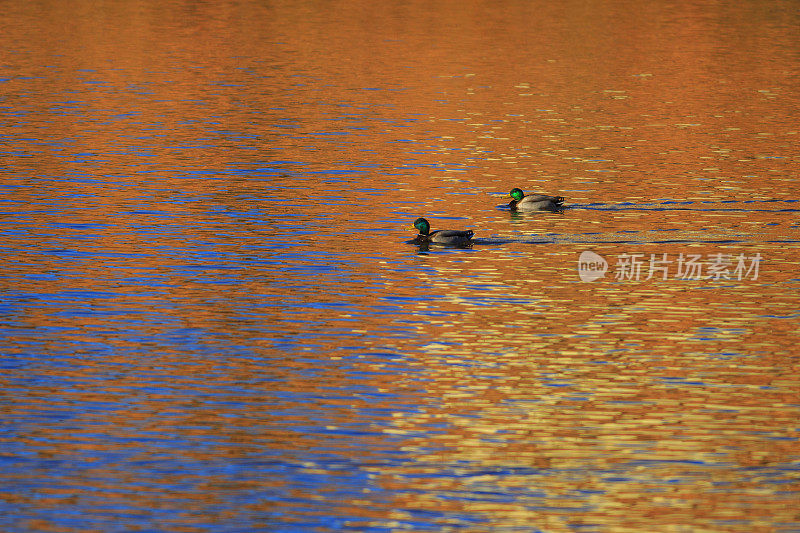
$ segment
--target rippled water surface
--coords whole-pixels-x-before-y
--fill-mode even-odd
[[[800,273],[800,137],[800,14],[794,1],[562,2],[179,2],[44,2],[0,2],[0,249],[2,428],[0,432],[0,530],[9,532],[482,531],[635,531],[800,532]],[[473,229],[476,242],[466,249],[413,246],[411,222],[422,215],[437,229]],[[506,206],[511,187],[567,197],[561,212],[513,213]]]

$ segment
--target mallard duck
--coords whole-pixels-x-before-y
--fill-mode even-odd
[[[523,191],[519,188],[514,188],[509,192],[512,200],[508,205],[512,211],[520,210],[529,211],[555,211],[560,209],[561,205],[564,201],[564,197],[558,196],[552,196],[541,194],[524,195]]]
[[[455,246],[466,246],[472,244],[473,230],[438,230],[430,233],[430,224],[426,219],[421,217],[414,220],[413,227],[420,232],[411,242],[415,244],[441,244]]]

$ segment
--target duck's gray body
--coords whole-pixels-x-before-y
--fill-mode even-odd
[[[467,230],[463,231],[459,230],[438,230],[429,234],[428,237],[429,242],[440,244],[465,245],[470,243],[474,234],[472,230]]]

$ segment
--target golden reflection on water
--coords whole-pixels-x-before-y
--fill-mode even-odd
[[[0,379],[11,399],[1,410],[14,425],[4,457],[32,457],[3,471],[2,501],[17,507],[13,531],[100,529],[111,520],[170,531],[289,527],[335,531],[343,528],[590,531],[781,531],[798,527],[797,363],[798,303],[797,15],[792,2],[747,2],[723,7],[700,1],[636,6],[621,2],[385,4],[354,1],[331,7],[312,2],[126,3],[102,6],[78,2],[10,6],[0,25],[6,52],[2,65],[5,210],[14,218],[2,237],[3,287],[13,300],[3,351],[21,364]],[[757,280],[614,280],[613,260],[623,254],[760,254],[764,259]],[[409,222],[422,214],[437,227],[473,228],[479,241],[469,250],[419,250],[405,243]],[[568,197],[565,212],[515,215],[498,208],[514,186]],[[613,267],[601,281],[581,283],[576,262],[584,249],[603,255]]]
[[[576,246],[529,245],[509,259],[506,248],[494,253],[505,257],[486,261],[491,255],[464,254],[456,266],[438,268],[426,281],[432,293],[445,296],[438,307],[453,313],[419,324],[422,336],[432,339],[421,357],[433,377],[428,390],[443,402],[438,409],[396,418],[397,430],[409,435],[409,449],[419,450],[422,463],[417,477],[404,470],[380,477],[390,486],[407,483],[436,495],[424,503],[440,510],[442,494],[503,490],[521,496],[512,502],[465,502],[463,509],[491,514],[495,527],[524,527],[527,523],[562,531],[567,522],[628,528],[680,526],[691,516],[695,527],[716,530],[718,520],[739,519],[744,509],[754,509],[752,527],[767,527],[776,516],[795,521],[794,497],[778,485],[766,489],[760,482],[777,474],[772,469],[796,460],[795,408],[798,382],[794,342],[796,335],[796,296],[789,294],[763,301],[764,293],[794,274],[776,268],[796,262],[796,250],[747,244],[748,253],[770,254],[759,279],[726,284],[703,280],[604,281],[585,285],[576,281]],[[741,245],[671,244],[654,245],[612,244],[591,247],[607,257],[634,249],[638,252],[738,252]],[[452,465],[481,463],[487,473],[470,475],[456,483],[450,478],[425,479],[426,465]],[[488,305],[468,284],[492,288],[503,294]],[[431,438],[421,430],[435,419],[449,429]],[[597,491],[587,500],[575,498],[576,491]],[[795,475],[786,473],[784,481],[795,484]],[[431,306],[419,305],[417,313],[424,314]],[[518,468],[535,470],[514,475]]]

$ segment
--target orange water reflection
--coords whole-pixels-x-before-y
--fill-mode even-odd
[[[11,509],[2,525],[12,531],[104,530],[111,523],[168,531],[291,528],[326,531],[375,527],[384,530],[640,530],[779,531],[797,528],[798,248],[798,15],[793,2],[747,2],[729,6],[694,1],[632,8],[626,3],[452,2],[428,3],[173,2],[103,5],[77,1],[12,5],[0,20],[3,219],[4,366],[6,437],[0,498]],[[624,253],[763,256],[757,280],[614,280],[614,260]],[[479,239],[471,250],[419,250],[407,244],[409,222],[422,214],[437,227],[470,227]],[[567,196],[568,210],[516,216],[498,207],[513,186]],[[603,255],[613,268],[602,281],[580,282],[577,260],[584,249]]]

